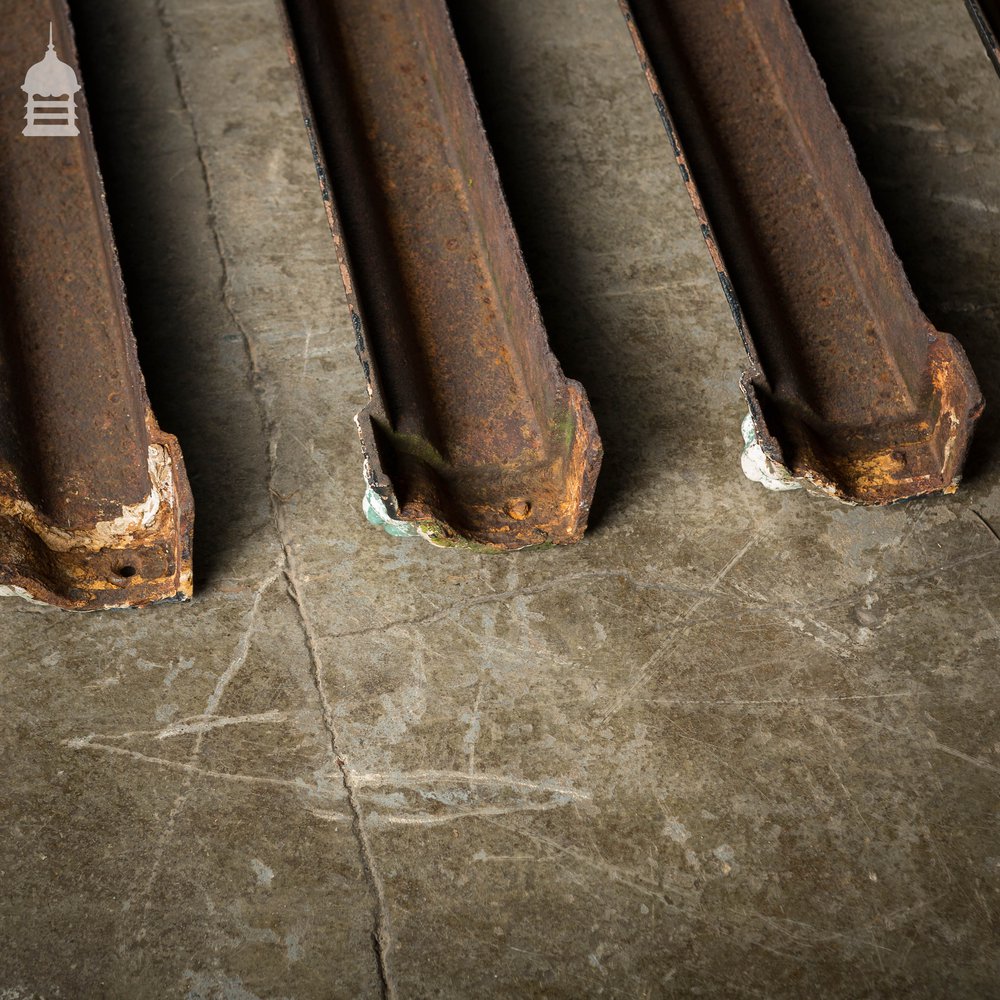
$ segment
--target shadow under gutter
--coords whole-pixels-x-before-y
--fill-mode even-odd
[[[854,152],[786,0],[619,0],[751,363],[741,382],[751,412],[744,425],[746,474],[775,489],[802,487],[852,503],[880,505],[924,494],[955,491],[982,400],[973,372],[957,340],[935,330],[919,308],[856,163]]]
[[[54,54],[71,67],[78,65],[67,7],[63,0],[0,0],[0,62],[6,83],[0,90],[0,417],[0,591],[78,611],[140,606],[167,599],[190,597],[193,505],[177,440],[160,430],[150,409],[139,367],[83,91],[74,94],[79,135],[23,135],[27,94],[19,86],[27,68],[44,56],[51,21]]]
[[[394,534],[422,536],[435,543],[500,550],[579,540],[584,531],[601,458],[601,443],[583,388],[564,377],[548,343],[444,0],[285,0],[290,59],[298,71],[301,97],[371,401],[356,418],[365,455],[367,517]]]

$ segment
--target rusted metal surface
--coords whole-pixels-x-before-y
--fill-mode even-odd
[[[66,7],[62,0],[0,0],[0,63],[6,83],[0,90],[0,519],[0,590],[70,609],[87,610],[140,605],[191,594],[191,552],[192,502],[177,441],[158,428],[148,403],[137,360],[83,93],[75,94],[76,134],[21,134],[30,95],[18,88],[29,67],[45,56],[51,22],[54,51],[70,68],[78,65]]]
[[[773,479],[785,479],[857,504],[884,504],[921,494],[955,491],[981,400],[976,380],[960,346],[950,335],[936,331],[920,311],[857,165],[849,141],[785,0],[619,0],[751,362],[742,383],[765,464]]]
[[[988,53],[996,69],[1000,74],[1000,2],[996,0],[966,0],[966,4]]]
[[[364,453],[369,517],[397,534],[421,534],[439,544],[470,544],[499,550],[576,541],[584,530],[601,455],[601,445],[583,388],[565,378],[552,355],[443,0],[286,0],[289,54],[300,75],[303,103],[371,400],[357,418]]]

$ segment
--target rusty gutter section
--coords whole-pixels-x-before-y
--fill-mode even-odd
[[[1000,2],[996,0],[966,0],[966,4],[989,56],[999,74],[1000,72]]]
[[[166,599],[191,597],[192,502],[177,441],[159,429],[149,406],[139,368],[83,92],[72,93],[79,135],[46,133],[62,113],[51,106],[34,134],[21,134],[29,95],[17,87],[31,64],[46,58],[45,68],[28,78],[43,87],[66,83],[65,70],[53,65],[53,54],[71,69],[78,65],[67,8],[63,0],[0,0],[0,61],[7,84],[0,92],[0,327],[0,591],[78,611],[140,606]],[[38,100],[52,102],[61,94],[41,93]],[[46,52],[51,21],[53,49]]]
[[[371,400],[357,418],[365,461],[367,514],[394,534],[421,535],[441,545],[469,545],[498,550],[579,540],[584,530],[602,453],[597,430],[582,386],[565,378],[551,353],[444,0],[285,0],[290,59],[298,70],[302,101]]]
[[[742,385],[749,407],[744,465],[748,475],[774,488],[803,487],[853,503],[875,505],[957,488],[972,429],[983,406],[978,386],[962,349],[950,335],[936,331],[920,311],[856,163],[853,151],[786,0],[619,0],[750,360]]]

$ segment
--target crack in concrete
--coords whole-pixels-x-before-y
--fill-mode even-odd
[[[179,100],[190,125],[208,205],[208,224],[221,268],[220,285],[221,300],[235,328],[241,336],[248,360],[251,386],[255,396],[266,443],[266,477],[273,523],[281,548],[288,595],[295,607],[309,657],[312,679],[319,699],[323,723],[329,738],[331,750],[342,778],[365,879],[373,899],[373,948],[381,995],[386,1000],[394,1000],[397,991],[387,969],[387,956],[390,945],[386,902],[382,883],[365,825],[361,805],[343,754],[332,707],[323,679],[323,669],[314,634],[299,587],[294,554],[285,530],[282,498],[275,488],[279,428],[272,417],[263,376],[253,340],[240,318],[232,300],[228,261],[215,209],[211,172],[205,158],[200,134],[186,91],[171,24],[164,0],[156,0],[156,11],[167,40],[167,57],[174,75]]]
[[[285,542],[282,507],[276,498],[274,504],[275,518],[286,559],[285,572],[289,595],[297,609],[310,659],[313,681],[319,697],[323,722],[329,737],[331,749],[342,777],[353,828],[358,844],[365,878],[374,899],[374,925],[372,937],[382,997],[386,1000],[395,1000],[396,991],[387,966],[387,957],[391,946],[384,889],[364,820],[359,791],[352,778],[353,772],[348,768],[335,722],[332,703],[327,693],[323,677],[323,668],[314,633],[299,589],[295,558],[290,545]]]

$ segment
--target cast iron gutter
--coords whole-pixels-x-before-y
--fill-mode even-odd
[[[177,441],[159,429],[150,408],[139,369],[83,91],[75,94],[78,135],[22,135],[27,95],[19,88],[27,70],[45,54],[51,21],[55,54],[69,66],[78,65],[67,9],[63,0],[0,0],[0,63],[6,83],[0,90],[0,415],[0,593],[14,593],[71,610],[139,606],[167,598],[190,598],[192,502]]]
[[[856,163],[854,154],[786,0],[619,0],[750,360],[741,384],[750,408],[744,466],[750,476],[777,488],[800,485],[859,504],[886,504],[912,496],[956,490],[974,423],[983,408],[978,386],[962,349],[950,335],[936,331],[920,311]]]
[[[584,530],[602,450],[584,391],[577,382],[566,380],[550,350],[444,0],[285,0],[290,59],[298,69],[302,102],[371,400],[357,418],[364,452],[368,517],[396,534],[420,534],[439,544],[471,544],[497,550],[579,540]]]
[[[988,53],[996,69],[1000,73],[1000,13],[1000,2],[996,0],[966,0],[966,4]]]

